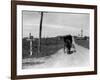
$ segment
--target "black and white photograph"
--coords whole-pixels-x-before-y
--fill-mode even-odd
[[[65,4],[51,3],[31,2],[26,2],[28,3],[21,1],[23,2],[17,2],[12,4],[12,32],[12,55],[11,59],[12,63],[11,65],[12,67],[11,72],[12,70],[12,77],[18,79],[38,78],[53,77],[66,76],[83,75],[96,74],[97,72],[97,43],[96,41],[97,37],[96,33],[97,27],[96,22],[97,24],[97,17],[96,15],[97,11],[97,7],[92,5],[83,5]]]
[[[22,69],[31,69],[40,68],[38,69],[45,68],[58,68],[83,67],[88,67],[90,64],[90,54],[89,52],[90,48],[89,44],[90,34],[89,28],[90,30],[90,15],[87,13],[80,13],[62,12],[52,12],[34,11],[24,11],[23,9],[22,14],[22,28],[23,32],[22,41]]]

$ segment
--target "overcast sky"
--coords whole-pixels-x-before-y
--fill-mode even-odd
[[[89,14],[69,13],[61,13],[57,12],[59,13],[49,12],[45,12],[43,13],[43,17],[42,32],[42,37],[52,37],[62,35],[72,34],[73,35],[78,35],[80,32],[82,28],[83,30],[83,35],[87,35],[88,37],[89,33],[89,28],[90,24],[89,21],[90,23],[89,18]],[[34,37],[38,37],[39,35],[39,30],[40,20],[41,14],[40,12],[28,11],[24,11],[22,12],[23,16],[23,37],[28,37],[30,32]]]

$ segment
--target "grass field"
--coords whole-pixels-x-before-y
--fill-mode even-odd
[[[38,53],[38,39],[36,39],[32,42],[33,46],[32,44],[32,49],[33,55],[31,56],[29,55],[30,45],[29,41],[28,41],[25,39],[23,39],[22,44],[22,50],[23,48],[22,52],[22,56],[23,58],[36,57],[40,57],[49,56],[55,53],[62,48],[63,48],[63,43],[64,45],[63,41],[64,40],[62,40],[57,37],[53,37],[49,38],[41,38],[41,53]],[[75,43],[79,45],[89,49],[89,40],[79,40],[75,39]]]
[[[32,44],[32,50],[33,54],[31,57],[29,54],[30,46],[29,41],[28,41],[24,39],[23,40],[23,50],[22,51],[23,55],[22,53],[23,58],[34,57],[40,57],[47,56],[51,55],[55,53],[60,49],[63,48],[63,41],[62,40],[58,40],[58,38],[41,38],[41,52],[39,55],[38,50],[38,39],[32,42],[33,46]]]
[[[89,49],[89,40],[81,39],[79,40],[75,39],[75,43],[88,49]]]

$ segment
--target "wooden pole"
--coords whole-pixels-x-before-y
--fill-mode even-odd
[[[38,52],[37,57],[38,55],[39,53],[40,55],[41,49],[41,38],[42,30],[42,26],[43,16],[43,12],[41,12],[40,24],[39,35],[39,41],[38,48]]]
[[[81,37],[83,37],[83,30],[81,28]]]
[[[32,40],[30,40],[30,56],[32,56]]]
[[[32,44],[31,33],[29,35],[30,47],[30,57],[32,54]]]

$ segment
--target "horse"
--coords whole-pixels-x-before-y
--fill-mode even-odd
[[[67,36],[63,36],[64,46],[64,53],[66,53],[66,49],[67,49],[67,53],[70,54],[71,53],[72,41],[72,36],[70,35],[65,35]]]

